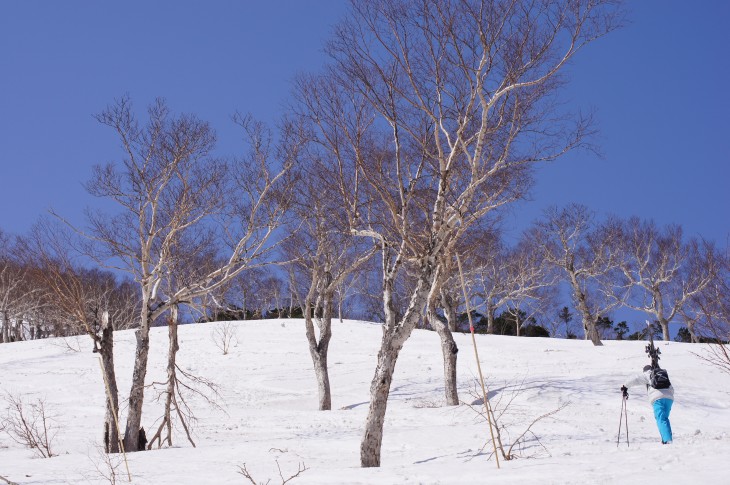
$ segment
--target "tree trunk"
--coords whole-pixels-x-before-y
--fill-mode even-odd
[[[328,373],[327,357],[326,352],[313,354],[313,360],[315,373],[318,385],[318,397],[319,395],[318,408],[321,411],[331,410],[331,396],[330,383]]]
[[[18,319],[17,318],[15,329],[15,342],[19,342],[23,340],[23,329],[24,321],[22,317]]]
[[[660,301],[659,308],[659,316],[657,319],[662,329],[662,336],[665,342],[668,342],[672,339],[669,335],[669,321],[664,315],[664,306]]]
[[[164,392],[165,396],[165,400],[164,415],[161,423],[157,431],[149,441],[149,448],[157,440],[160,448],[165,442],[171,447],[173,446],[172,439],[172,423],[171,412],[174,401],[177,383],[176,378],[176,354],[179,349],[178,336],[177,307],[173,307],[170,311],[170,316],[168,320],[168,333],[169,341],[166,388]],[[166,435],[163,439],[162,436],[163,431]]]
[[[660,317],[659,320],[660,325],[662,330],[663,336],[664,341],[670,341],[669,323],[667,319],[663,317]]]
[[[420,277],[411,298],[409,306],[401,320],[396,320],[397,313],[393,298],[393,289],[394,283],[392,278],[384,278],[384,284],[383,295],[384,299],[385,321],[377,365],[370,389],[370,403],[366,421],[365,430],[360,449],[362,467],[380,467],[381,451],[384,421],[392,378],[399,352],[415,327],[427,302],[429,290],[433,282],[433,268],[429,267],[423,268]]]
[[[139,431],[141,426],[142,410],[144,399],[144,383],[146,375],[149,349],[149,314],[145,311],[140,327],[135,333],[137,346],[136,344],[135,360],[129,399],[128,414],[126,424],[124,442],[125,451],[129,452],[138,451],[139,443]]]
[[[307,297],[305,304],[305,320],[306,332],[318,386],[319,404],[319,411],[331,410],[331,394],[330,383],[328,373],[328,348],[331,337],[331,324],[333,313],[333,304],[332,291],[328,288],[323,289],[322,316],[320,317],[313,316],[311,297],[312,291]],[[316,318],[320,333],[318,342],[315,334],[313,318]],[[319,307],[318,303],[315,307],[315,309]]]
[[[440,338],[444,365],[444,381],[446,405],[451,406],[459,405],[457,386],[457,376],[456,369],[458,348],[453,338],[453,336],[446,322],[442,320],[440,316],[435,313],[435,308],[429,308],[428,312],[428,318],[431,325],[436,331]]]
[[[494,334],[494,315],[495,309],[489,304],[487,304],[486,312],[487,314],[487,333],[490,334]]]
[[[8,343],[10,339],[9,336],[9,325],[10,327],[9,318],[9,312],[4,310],[3,315],[3,319],[2,326],[0,334],[1,342],[4,343]]]
[[[388,398],[396,361],[402,346],[394,344],[388,334],[384,334],[378,357],[378,362],[370,390],[370,403],[365,428],[365,433],[361,445],[361,467],[380,467],[383,428]]]
[[[247,320],[247,313],[246,298],[246,294],[244,291],[242,294],[242,320]]]
[[[105,451],[108,453],[116,453],[120,452],[119,445],[118,422],[118,390],[115,373],[113,349],[114,344],[113,337],[113,327],[107,323],[103,323],[101,339],[99,341],[99,352],[102,360],[105,384],[106,404],[106,412],[104,426],[104,437]]]
[[[453,333],[458,331],[457,325],[458,323],[458,319],[456,309],[456,307],[452,298],[442,292],[441,297],[441,301],[444,312],[446,319],[448,329]]]
[[[687,325],[688,331],[690,335],[690,342],[693,343],[700,343],[699,339],[695,332],[694,328],[695,326],[695,322],[693,321],[687,321]]]
[[[596,324],[596,318],[591,314],[586,301],[586,295],[581,289],[576,274],[569,269],[568,272],[571,286],[573,291],[573,295],[576,301],[578,310],[581,314],[586,339],[591,341],[595,346],[603,346]]]
[[[596,346],[601,346],[603,345],[594,319],[588,310],[581,310],[581,311],[585,335],[586,340],[590,340]],[[579,308],[581,305],[579,302]],[[585,306],[584,302],[582,306]]]

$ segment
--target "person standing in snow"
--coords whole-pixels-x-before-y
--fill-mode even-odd
[[[645,385],[647,389],[647,394],[653,408],[655,418],[661,437],[663,444],[672,444],[672,433],[669,416],[673,404],[674,396],[674,389],[670,383],[668,387],[658,389],[651,386],[651,374],[652,368],[650,365],[646,365],[641,373],[631,377],[625,382],[621,389],[625,398],[628,398],[628,388],[640,385]]]

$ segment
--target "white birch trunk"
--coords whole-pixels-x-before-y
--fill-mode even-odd
[[[370,403],[365,426],[365,430],[360,449],[361,467],[379,467],[381,460],[381,451],[383,432],[383,428],[388,398],[396,362],[403,345],[415,327],[426,304],[433,277],[431,267],[423,269],[415,290],[412,295],[409,306],[401,320],[396,322],[396,313],[393,301],[393,280],[386,278],[384,282],[384,306],[386,318],[380,350],[378,354],[378,361],[370,389]]]

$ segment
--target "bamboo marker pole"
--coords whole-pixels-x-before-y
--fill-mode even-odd
[[[117,411],[114,407],[114,403],[112,399],[110,387],[108,382],[104,364],[101,355],[99,355],[99,364],[100,366],[108,400],[112,410],[115,426],[117,430],[117,435],[118,441],[124,460],[129,482],[132,483],[131,475],[128,464],[118,420]],[[103,325],[109,325],[109,317],[108,312],[105,311],[102,315]]]
[[[456,257],[460,278],[462,288],[465,300],[466,307],[473,344],[474,351],[481,385],[483,394],[483,398],[487,414],[491,438],[492,440],[494,453],[496,460],[497,468],[500,469],[499,456],[498,456],[492,421],[491,418],[491,411],[480,363],[476,343],[473,323],[470,308],[468,295],[466,291],[465,282],[463,275],[462,267],[458,253],[457,252]]]

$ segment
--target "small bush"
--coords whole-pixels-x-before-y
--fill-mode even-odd
[[[52,450],[52,443],[57,431],[53,417],[48,413],[44,400],[39,398],[36,402],[26,402],[22,398],[7,394],[6,399],[7,404],[6,415],[0,423],[0,428],[14,441],[33,450],[39,457],[48,458],[55,455]]]

